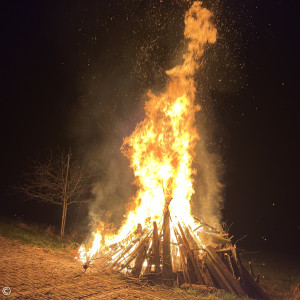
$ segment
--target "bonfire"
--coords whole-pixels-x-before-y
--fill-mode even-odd
[[[266,297],[258,285],[255,277],[251,275],[242,264],[237,250],[227,233],[218,225],[213,227],[194,217],[191,208],[191,198],[194,193],[193,178],[196,172],[193,167],[195,156],[195,147],[199,137],[195,124],[195,114],[201,109],[195,102],[195,88],[194,76],[200,65],[200,61],[206,45],[215,43],[218,32],[211,21],[212,13],[201,6],[202,2],[195,2],[186,13],[184,34],[187,41],[187,48],[182,63],[167,71],[169,78],[165,91],[159,95],[148,92],[149,99],[145,105],[145,119],[136,126],[133,133],[124,140],[121,151],[129,160],[136,179],[135,183],[138,187],[137,193],[133,199],[122,226],[116,234],[106,230],[105,222],[99,222],[100,226],[93,235],[93,240],[90,246],[82,245],[79,250],[78,258],[86,268],[97,259],[97,265],[104,269],[120,272],[136,278],[171,285],[175,283],[179,286],[186,284],[196,286],[201,290],[221,289],[239,296],[252,296],[260,299]]]

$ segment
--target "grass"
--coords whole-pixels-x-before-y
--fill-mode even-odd
[[[260,273],[260,285],[263,289],[270,296],[272,300],[300,300],[300,262],[299,257],[291,256],[286,254],[274,253],[258,253],[256,254],[247,254],[242,256],[242,260],[244,261],[244,265],[247,266],[248,262],[252,260],[255,275]]]
[[[245,297],[238,297],[232,294],[225,292],[201,292],[195,289],[191,288],[184,290],[186,289],[181,289],[177,287],[173,288],[179,293],[180,293],[184,295],[190,295],[195,297],[199,297],[199,299],[212,300],[249,300],[249,298]]]
[[[50,227],[48,230],[42,229],[37,225],[29,225],[22,222],[10,222],[6,220],[0,219],[0,235],[7,238],[20,241],[22,243],[42,248],[54,250],[58,250],[66,252],[76,249],[77,245],[75,242],[67,238],[62,238],[50,231]]]

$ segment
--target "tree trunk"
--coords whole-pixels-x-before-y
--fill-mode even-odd
[[[63,206],[62,220],[61,227],[60,235],[63,237],[64,236],[65,228],[66,220],[67,206],[66,201],[64,201]]]
[[[63,238],[65,230],[65,225],[67,209],[67,191],[68,181],[69,171],[70,157],[70,153],[68,153],[67,158],[66,174],[65,179],[63,194],[63,208],[62,219],[61,230],[60,234]]]

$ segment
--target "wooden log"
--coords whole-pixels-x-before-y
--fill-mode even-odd
[[[209,244],[212,243],[218,245],[222,245],[226,246],[227,245],[231,242],[229,238],[226,238],[216,234],[212,234],[204,232],[199,232],[201,233],[198,233],[199,238],[205,242],[205,244]]]
[[[248,296],[256,299],[269,300],[269,297],[268,297],[250,274],[246,268],[244,267],[240,258],[239,253],[236,253],[237,257],[238,265],[241,271],[241,284],[243,288],[246,292]]]
[[[246,292],[248,296],[253,298],[258,299],[269,300],[269,298],[264,292],[254,279],[249,273],[247,269],[242,265],[241,264],[241,268],[243,273],[242,279],[243,277],[242,284],[242,285]]]
[[[163,222],[163,243],[162,248],[163,246],[162,267],[162,276],[163,282],[167,285],[172,285],[173,283],[172,261],[171,258],[170,237],[170,213],[168,207],[167,207],[165,211]]]
[[[178,221],[178,227],[180,231],[182,239],[183,244],[186,249],[187,249],[187,253],[189,258],[190,259],[194,269],[195,274],[197,278],[199,284],[204,284],[204,282],[201,276],[199,269],[192,251],[191,250],[188,242],[186,238],[183,230],[180,223]]]
[[[203,248],[201,247],[200,247],[194,238],[194,236],[192,235],[190,226],[189,226],[185,228],[185,236],[188,242],[189,246],[195,257],[200,253],[199,250]]]
[[[198,282],[197,276],[196,276],[192,261],[189,254],[188,256],[187,254],[187,259],[186,264],[188,272],[190,277],[191,283],[193,283],[197,284]]]
[[[236,279],[233,268],[230,257],[226,252],[224,255],[225,260],[227,264],[228,268],[232,274],[233,278],[234,278]]]
[[[211,255],[207,255],[205,259],[205,262],[207,266],[210,273],[220,288],[224,289],[224,290],[233,294],[236,295],[236,293],[233,288],[229,285],[223,274],[216,265],[210,256]]]
[[[213,286],[212,287],[214,286],[213,281],[209,272],[206,266],[204,268],[204,272],[206,280],[206,284],[209,286]]]
[[[138,277],[140,274],[142,270],[143,264],[146,258],[148,250],[149,244],[149,238],[143,245],[138,252],[136,257],[135,264],[132,270],[131,274],[136,277]]]
[[[200,223],[203,227],[207,227],[211,232],[219,233],[223,233],[221,231],[210,225],[209,225],[201,220],[195,217],[195,218],[199,223],[200,221]]]
[[[231,252],[230,254],[232,266],[234,271],[235,277],[238,281],[240,281],[242,277],[242,270],[240,269],[236,253],[236,249],[235,246],[231,246]]]
[[[232,247],[231,246],[226,248],[215,250],[216,253],[231,253],[232,251]]]
[[[187,226],[185,230],[185,235],[195,259],[198,266],[199,271],[204,284],[208,286],[213,286],[213,283],[211,278],[207,269],[206,268],[206,273],[204,270],[204,264],[202,259],[202,255],[199,251],[203,249],[201,245],[200,249],[198,243],[195,239],[198,237],[193,236],[192,232],[193,232],[190,226]]]
[[[114,268],[120,263],[124,260],[125,260],[125,257],[124,257],[132,248],[138,241],[139,243],[141,236],[142,238],[142,233],[140,233],[136,239],[132,240],[130,244],[126,247],[121,252],[110,267],[113,268]],[[128,239],[134,233],[130,232],[129,232],[124,240]]]
[[[183,271],[177,271],[176,276],[176,281],[177,287],[179,287],[185,282],[184,280],[184,276]]]
[[[152,242],[149,251],[148,256],[147,267],[145,271],[145,274],[152,272],[152,268],[154,264],[154,270],[155,274],[157,274],[161,273],[160,260],[161,260],[160,249],[160,239],[158,233],[158,229],[157,224],[154,220],[153,225]]]
[[[138,252],[149,239],[149,237],[150,233],[152,233],[152,229],[151,232],[149,232],[144,238],[144,239],[141,240],[139,244],[136,248],[131,254],[124,265],[120,268],[122,269],[126,268],[130,264],[137,254]]]
[[[242,296],[246,296],[246,294],[243,290],[239,283],[233,276],[218,255],[211,246],[207,246],[206,249],[208,252],[210,257],[217,267],[221,272],[226,281],[231,287],[234,290],[235,294],[242,297]]]
[[[155,266],[155,272],[156,274],[161,272],[160,263],[160,250],[159,252],[160,246],[160,241],[158,233],[157,223],[155,222],[153,222],[153,239],[152,248],[153,258],[154,256],[153,262]]]
[[[147,274],[151,272],[152,271],[152,267],[154,263],[153,264],[154,260],[154,259],[152,251],[152,244],[149,250],[147,262],[147,266],[145,272],[143,273]]]
[[[187,250],[182,246],[183,244],[181,237],[178,232],[176,228],[173,228],[176,239],[178,244],[180,255],[180,259],[183,272],[184,280],[185,282],[190,283],[191,283],[191,279],[189,273],[187,269],[187,263],[186,265],[187,259]]]
[[[112,265],[111,267],[113,268],[118,265],[118,263],[122,261],[122,259],[125,260],[124,255],[128,253],[134,245],[135,244],[130,244],[129,246],[124,249],[116,259]]]
[[[201,272],[201,275],[206,286],[210,286],[213,287],[214,285],[212,279],[206,266],[203,260],[203,259],[199,260],[198,261],[198,265]]]
[[[177,265],[177,249],[175,245],[171,245],[171,251],[172,265],[172,269],[175,274],[178,270]]]

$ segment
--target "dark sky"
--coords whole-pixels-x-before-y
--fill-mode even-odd
[[[7,189],[18,180],[21,173],[28,165],[28,158],[41,159],[49,147],[69,147],[90,159],[98,146],[107,151],[118,151],[124,137],[132,132],[137,122],[143,118],[143,105],[146,91],[151,88],[155,91],[161,90],[166,82],[164,71],[176,63],[184,47],[183,36],[183,16],[191,1],[142,0],[122,1],[7,1],[1,4],[1,156],[1,214],[11,216],[15,214],[34,221],[59,222],[59,212],[55,209],[46,215],[42,214],[50,207],[20,203],[16,197],[8,194]],[[197,83],[205,98],[199,101],[212,127],[211,150],[219,153],[225,166],[224,179],[224,220],[231,224],[231,233],[237,237],[247,234],[245,245],[253,248],[274,247],[281,243],[291,250],[300,233],[298,139],[299,92],[296,86],[299,54],[296,1],[258,1],[253,0],[229,1],[203,1],[203,5],[214,12],[219,39],[215,46],[210,47],[205,58],[203,72],[197,76]]]

